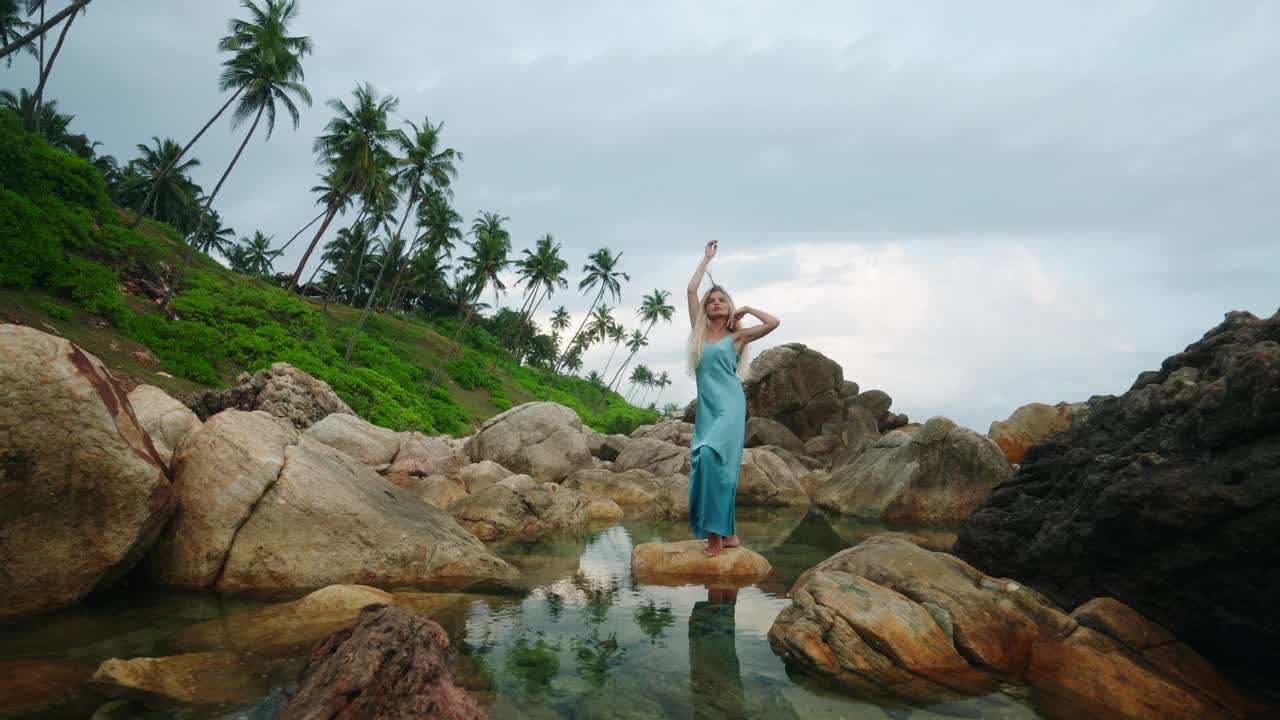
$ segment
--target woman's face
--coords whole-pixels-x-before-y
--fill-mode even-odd
[[[711,292],[707,298],[705,304],[707,314],[709,318],[714,319],[725,317],[729,314],[729,303],[728,299],[723,292],[717,290]]]

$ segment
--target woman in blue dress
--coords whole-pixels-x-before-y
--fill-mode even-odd
[[[687,297],[692,330],[689,343],[689,367],[697,382],[697,406],[691,452],[689,503],[691,527],[696,537],[707,540],[706,554],[711,557],[719,555],[724,547],[738,547],[740,542],[735,529],[735,497],[745,436],[746,401],[741,382],[747,371],[746,346],[778,328],[778,318],[751,307],[735,308],[727,292],[715,284],[699,299],[698,291],[702,278],[718,248],[718,241],[707,242],[702,261],[689,283]],[[749,313],[763,324],[742,328],[739,321]]]

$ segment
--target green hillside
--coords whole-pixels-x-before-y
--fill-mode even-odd
[[[489,373],[495,357],[510,360],[499,348],[502,331],[492,317],[475,320],[464,329],[461,346],[428,399],[424,397],[428,381],[450,343],[456,306],[433,315],[423,310],[370,315],[348,367],[341,358],[360,311],[339,303],[330,304],[289,293],[264,278],[238,274],[199,252],[165,313],[157,301],[186,247],[181,235],[168,225],[147,220],[135,231],[128,229],[133,216],[113,205],[100,169],[73,154],[50,146],[42,136],[24,130],[17,114],[0,110],[0,320],[33,326],[69,338],[103,360],[112,370],[143,383],[154,384],[179,397],[231,383],[241,371],[251,372],[283,360],[326,381],[363,417],[386,428],[466,435],[474,424],[509,407],[543,397],[549,370],[521,367]],[[611,392],[595,414],[591,410],[604,390],[575,376],[558,377],[550,399],[575,409],[590,427],[623,432],[656,418],[656,412],[633,407]],[[144,350],[160,362],[151,368]]]

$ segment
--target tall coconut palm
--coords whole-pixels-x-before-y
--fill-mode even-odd
[[[509,265],[510,239],[509,233],[502,224],[510,219],[495,212],[485,212],[473,223],[472,232],[474,239],[470,246],[473,254],[461,259],[461,263],[467,274],[470,289],[464,303],[467,308],[467,314],[459,325],[455,337],[460,338],[476,307],[475,300],[479,298],[488,284],[494,287],[496,301],[499,291],[506,288],[499,275]],[[440,371],[452,356],[456,343],[456,339],[451,342],[445,355],[438,364],[429,383],[424,399],[428,398],[437,381]]]
[[[598,292],[581,324],[570,341],[570,346],[574,343],[590,315],[607,291],[617,302],[621,300],[620,278],[629,282],[629,275],[615,269],[622,256],[622,252],[614,256],[608,248],[601,248],[589,256],[588,263],[582,268],[586,276],[578,285],[579,291],[588,291],[599,286]],[[549,398],[554,382],[554,370],[553,376],[549,382],[544,400]]]
[[[0,59],[5,59],[18,50],[27,50],[35,54],[33,42],[67,18],[87,6],[91,0],[74,0],[68,5],[37,26],[20,21],[16,2],[12,4],[13,12],[7,12],[8,2],[0,3],[0,42],[5,43],[0,49]]]
[[[610,355],[602,372],[603,376],[607,377],[607,373],[617,349],[622,342],[626,340],[627,336],[625,328],[619,323],[614,322],[608,329],[608,338],[613,341],[613,344]],[[593,408],[593,412],[597,411],[601,402],[603,402],[605,395],[603,393]]]
[[[525,330],[532,325],[531,319],[543,301],[551,295],[557,287],[563,289],[569,284],[564,276],[569,264],[559,256],[560,244],[555,242],[552,236],[548,233],[537,239],[533,252],[527,249],[521,251],[526,256],[518,262],[520,277],[526,288],[527,299],[537,298],[522,313],[522,318],[519,324],[516,337],[512,344],[513,362],[518,362]]]
[[[628,391],[627,396],[628,402],[633,397],[636,391],[652,379],[653,375],[651,370],[646,366],[642,364],[638,364],[634,369],[630,377],[631,386]]]
[[[416,242],[421,248],[439,261],[451,258],[455,241],[464,237],[458,225],[463,219],[449,204],[449,199],[443,192],[434,191],[418,205],[417,227],[422,231]],[[399,305],[399,300],[393,296],[392,305]]]
[[[36,26],[22,19],[22,14],[17,0],[0,0],[0,45],[7,46],[32,30]],[[30,53],[33,57],[37,56],[36,46],[28,43],[21,48]],[[6,67],[10,67],[14,58],[10,54],[6,59]],[[43,60],[41,56],[39,66],[43,68]]]
[[[182,162],[178,161],[183,151],[172,139],[162,139],[152,136],[153,147],[141,144],[135,145],[140,155],[132,162],[140,174],[140,180],[147,185],[150,202],[150,215],[158,220],[176,225],[180,217],[191,210],[198,188],[187,174],[201,162],[194,158]]]
[[[671,322],[675,309],[668,301],[670,294],[667,290],[656,289],[650,294],[645,296],[637,313],[643,323],[648,323],[643,336],[647,339],[650,332],[659,320]],[[633,349],[610,383],[611,388],[618,386],[623,372],[642,345]]]
[[[304,78],[301,59],[312,50],[311,38],[304,36],[289,36],[287,27],[297,13],[294,0],[264,0],[261,8],[251,0],[242,0],[242,6],[249,12],[250,20],[232,19],[229,24],[230,34],[220,40],[219,49],[232,52],[233,56],[225,62],[220,84],[221,90],[243,89],[233,113],[233,127],[253,116],[249,130],[206,202],[206,212],[212,204],[264,116],[267,120],[267,139],[273,134],[279,103],[289,115],[296,130],[301,119],[294,96],[309,106],[312,96],[301,83]],[[190,245],[160,306],[164,309],[179,284],[195,248]]]
[[[161,168],[157,182],[163,179],[165,175],[175,170],[176,165],[191,149],[196,144],[209,128],[213,126],[228,108],[238,100],[248,87],[244,84],[238,84],[233,88],[223,87],[223,89],[234,89],[233,93],[213,115],[181,149],[177,154],[169,158],[172,164]],[[235,39],[242,34],[242,29],[234,19],[230,27],[231,34],[221,39],[217,49],[222,52],[233,51],[233,46],[240,46],[240,40]],[[136,208],[132,229],[137,229],[143,219],[147,206],[153,202],[150,191],[147,196]],[[300,55],[310,53],[310,38],[288,38],[294,41],[293,45],[296,52]],[[157,191],[153,185],[152,192]],[[254,14],[255,7],[250,14]]]
[[[447,273],[450,267],[442,259],[437,249],[422,247],[411,257],[400,292],[401,302],[410,301],[406,309],[410,309],[424,298],[443,296],[447,291]]]
[[[199,236],[193,234],[189,241],[195,248],[206,254],[212,254],[216,252],[225,256],[235,244],[236,231],[232,227],[223,226],[222,216],[216,211],[209,211],[207,217],[197,224]]]
[[[553,331],[553,345],[559,346],[560,333],[571,325],[571,317],[563,305],[554,310],[550,323]]]
[[[659,374],[655,380],[656,387],[658,387],[659,391],[658,395],[655,396],[654,402],[655,406],[657,402],[660,399],[663,389],[673,383],[672,382],[667,371],[664,371]]]
[[[246,274],[264,277],[271,275],[273,262],[280,254],[280,250],[271,248],[272,237],[264,235],[261,231],[256,231],[251,238],[242,238],[239,247],[243,248],[241,259]]]
[[[39,131],[41,124],[41,112],[43,93],[54,62],[59,54],[71,26],[80,13],[73,11],[67,17],[51,54],[45,59],[44,52],[44,32],[40,33],[39,62],[39,72],[38,83],[34,94],[35,105],[31,120],[35,130]],[[28,0],[28,10],[29,14],[39,9],[42,19],[44,16],[45,4],[44,0]],[[85,6],[81,5],[78,10],[83,11]]]
[[[397,132],[389,127],[389,115],[398,108],[399,100],[391,95],[381,98],[370,83],[355,86],[352,106],[334,97],[326,103],[335,114],[326,125],[324,133],[315,139],[313,146],[319,163],[327,168],[334,181],[333,186],[341,189],[330,200],[328,214],[305,251],[288,286],[289,291],[296,287],[308,260],[336,215],[353,193],[368,193],[393,160],[388,148],[395,138]]]
[[[401,171],[409,197],[398,235],[402,233],[410,211],[420,207],[419,201],[428,199],[435,192],[451,197],[450,183],[457,177],[455,162],[463,160],[463,154],[451,148],[441,148],[440,134],[443,127],[443,121],[433,126],[425,116],[421,127],[408,120],[405,124],[411,129],[411,133],[399,131],[394,142],[400,153],[397,164]],[[399,268],[387,292],[386,303],[390,303],[398,289],[406,263],[399,263]],[[419,240],[416,236],[414,242],[410,244],[407,255],[411,255],[416,249]]]

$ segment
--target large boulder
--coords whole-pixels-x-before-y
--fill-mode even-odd
[[[351,414],[338,413],[329,415],[312,425],[305,433],[309,437],[344,453],[366,465],[377,467],[390,465],[400,451],[401,441],[409,433],[402,433],[377,426]]]
[[[186,434],[201,425],[200,420],[191,410],[159,388],[148,385],[139,385],[128,393],[129,402],[138,421],[151,438],[153,444],[162,460],[167,464],[171,461],[173,452]]]
[[[667,476],[678,473],[687,475],[690,468],[690,449],[659,440],[647,439],[633,439],[623,452],[614,460],[613,471],[624,472],[637,469],[644,470],[658,476]]]
[[[489,540],[508,535],[536,535],[547,531],[581,529],[587,527],[592,518],[591,499],[584,493],[557,485],[546,486],[526,475],[515,475],[449,505],[449,511],[461,526],[482,540]]]
[[[1074,413],[1086,405],[1082,403],[1071,404],[1063,402],[1053,406],[1042,403],[1033,403],[1017,408],[1007,420],[992,422],[988,435],[1000,448],[1012,464],[1021,464],[1030,447],[1070,428]]]
[[[175,498],[163,461],[123,391],[99,360],[68,341],[22,326],[0,324],[0,618],[73,604],[93,590],[111,585],[138,563],[173,511]]]
[[[761,448],[745,448],[743,453],[736,495],[737,504],[741,506],[766,507],[787,506],[807,506],[810,500],[801,481],[801,476],[807,474],[802,466],[791,466],[778,455]]]
[[[438,436],[427,436],[416,432],[402,435],[399,451],[390,465],[380,472],[394,483],[404,485],[409,483],[412,478],[425,478],[438,475],[456,477],[470,462],[461,443],[453,438]]]
[[[163,585],[227,589],[317,587],[337,583],[404,584],[508,575],[512,570],[443,512],[395,486],[349,456],[297,432],[290,424],[265,413],[227,410],[187,436],[175,459],[175,481],[181,507],[146,561],[151,580]]]
[[[772,445],[781,447],[798,454],[803,454],[805,450],[805,444],[788,428],[775,420],[762,417],[749,417],[746,426],[745,447],[755,447]]]
[[[510,409],[486,421],[465,447],[473,463],[489,459],[517,473],[529,475],[539,481],[559,482],[575,471],[593,466],[581,419],[573,410],[551,402],[531,402]]]
[[[601,461],[613,462],[629,444],[632,438],[621,434],[607,434],[591,431],[586,434],[590,454]]]
[[[748,406],[748,416],[775,419],[804,441],[820,434],[823,423],[842,420],[842,393],[844,386],[842,370],[837,363],[818,352],[797,342],[768,349],[752,361],[749,379],[744,385]]]
[[[236,385],[221,391],[206,391],[193,397],[188,405],[203,421],[229,407],[245,411],[260,410],[277,417],[289,420],[296,428],[305,429],[333,413],[355,414],[353,410],[335,394],[328,384],[293,366],[281,362],[251,375],[242,372]]]
[[[657,423],[638,427],[630,435],[630,439],[652,439],[678,445],[689,446],[688,438],[690,438],[694,430],[694,424],[677,420],[663,419]]]
[[[785,660],[864,697],[905,699],[923,704],[990,693],[1003,684],[1030,686],[1030,699],[1040,712],[1051,718],[1260,718],[1259,709],[1186,648],[1136,613],[1107,604],[1068,615],[1039,593],[1009,580],[986,576],[951,555],[925,550],[901,538],[877,536],[833,556],[802,574],[791,591],[792,605],[781,611],[769,633],[770,644]]]
[[[645,470],[633,470],[620,472],[598,469],[578,470],[563,483],[564,488],[611,499],[621,507],[648,508],[653,507],[656,502],[656,494],[663,484],[662,479]]]
[[[455,475],[463,484],[467,493],[475,493],[516,474],[499,464],[491,461],[482,461],[477,463],[466,465]]]
[[[1072,428],[1032,447],[1016,475],[995,490],[961,528],[955,552],[985,571],[1014,577],[1043,591],[1061,604],[1072,606],[1105,592],[1167,628],[1227,671],[1272,687],[1266,670],[1280,664],[1280,548],[1272,539],[1280,535],[1280,311],[1266,320],[1235,311],[1200,340],[1165,361],[1159,371],[1142,373],[1125,395],[1092,400],[1087,417],[1077,418]]]
[[[308,657],[296,692],[280,712],[280,720],[317,720],[323,718],[361,718],[365,720],[398,720],[417,717],[435,717],[459,720],[481,720],[488,717],[476,700],[456,684],[449,652],[449,637],[442,627],[424,615],[400,607],[375,605],[363,609],[355,622],[325,639]]]
[[[830,479],[815,494],[814,501],[820,508],[865,519],[899,522],[959,523],[969,516],[991,489],[1006,480],[1012,472],[1011,466],[997,447],[985,437],[941,417],[929,419],[922,431],[913,436],[886,436],[849,464],[834,470]]]

